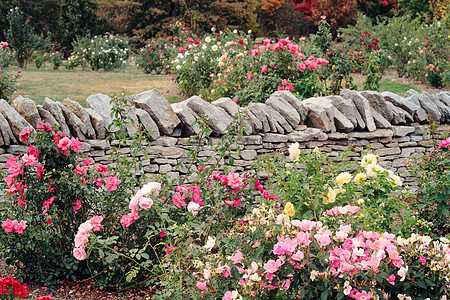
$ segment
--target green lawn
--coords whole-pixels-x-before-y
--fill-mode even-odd
[[[130,95],[156,88],[171,102],[176,102],[180,100],[180,93],[175,83],[171,80],[171,76],[167,75],[150,75],[142,73],[135,67],[129,66],[124,70],[113,72],[95,72],[88,70],[68,70],[63,67],[55,71],[47,65],[45,68],[37,69],[33,66],[29,66],[25,69],[21,69],[21,76],[18,81],[18,89],[17,93],[33,100],[38,104],[42,104],[46,97],[51,99],[60,101],[67,98],[77,101],[85,107],[85,101],[88,96],[96,93],[100,93],[112,96],[113,94],[124,92]],[[19,68],[10,68],[15,72]]]
[[[144,74],[133,65],[128,66],[123,70],[112,72],[96,72],[89,70],[75,69],[77,70],[68,70],[63,67],[55,71],[48,65],[40,69],[36,69],[34,65],[30,65],[26,69],[22,69],[21,76],[18,81],[18,94],[33,100],[38,104],[42,104],[46,97],[55,100],[60,101],[67,98],[77,101],[84,106],[86,98],[92,94],[101,93],[111,96],[117,93],[124,92],[130,95],[156,88],[172,103],[182,101],[182,96],[176,85],[171,79],[172,75],[154,75]],[[406,91],[412,88],[422,92],[412,85],[396,82],[389,79],[383,79],[380,84],[380,92],[385,91],[390,91],[403,96]],[[358,74],[354,74],[354,81],[360,91],[363,87],[364,77]],[[16,71],[19,69],[12,66],[11,71]]]

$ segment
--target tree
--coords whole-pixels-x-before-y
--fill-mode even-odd
[[[26,60],[30,57],[33,51],[41,46],[41,41],[39,37],[35,35],[28,19],[25,20],[23,12],[17,7],[10,10],[7,16],[9,27],[5,34],[6,38],[9,43],[10,47],[15,51],[15,57],[17,61],[20,68],[27,66],[25,64]]]
[[[326,17],[331,26],[332,35],[336,35],[337,29],[343,27],[353,20],[357,14],[357,0],[292,0],[295,6],[295,10],[303,12],[311,22],[313,22],[317,25],[321,18]]]
[[[59,30],[57,34],[57,39],[63,48],[66,55],[72,50],[72,44],[77,38],[86,37],[102,33],[102,22],[95,13],[97,6],[88,0],[63,0],[61,4],[61,15],[59,23]]]
[[[136,1],[130,0],[92,0],[94,4],[98,7],[95,13],[98,17],[106,22],[104,30],[108,32],[112,32],[120,34],[126,34],[130,35],[133,34],[132,29],[130,26],[131,20],[133,16],[141,4]]]
[[[373,19],[377,17],[388,16],[392,16],[398,7],[397,0],[358,0],[357,5],[358,11],[369,17]]]

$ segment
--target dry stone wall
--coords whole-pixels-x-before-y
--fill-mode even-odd
[[[184,174],[186,170],[174,170],[177,163],[187,161],[188,137],[200,131],[194,122],[200,115],[207,115],[211,121],[213,146],[206,146],[201,149],[200,156],[207,157],[215,156],[214,146],[219,143],[234,115],[238,112],[245,112],[249,119],[243,140],[232,146],[230,150],[241,149],[240,155],[234,154],[235,163],[231,170],[238,171],[248,170],[259,155],[286,150],[291,143],[298,142],[303,149],[312,149],[317,146],[331,157],[336,157],[349,146],[353,146],[353,159],[358,160],[364,151],[370,151],[380,156],[380,164],[389,169],[402,173],[406,181],[412,181],[407,176],[407,165],[411,157],[419,157],[430,151],[430,137],[425,126],[427,118],[445,124],[450,124],[450,91],[431,95],[410,90],[403,97],[389,92],[378,93],[373,91],[358,92],[344,89],[340,95],[312,98],[301,101],[288,91],[275,92],[265,103],[252,103],[245,107],[240,107],[229,98],[221,98],[209,104],[196,95],[177,104],[170,104],[157,90],[153,89],[130,97],[135,105],[126,113],[136,124],[140,123],[151,132],[151,139],[146,147],[147,157],[140,156],[145,174],[168,173],[172,176]],[[0,164],[4,164],[10,155],[26,152],[26,146],[19,143],[19,134],[25,127],[34,128],[42,122],[61,126],[61,130],[73,137],[85,142],[82,148],[84,155],[97,163],[110,164],[108,152],[118,141],[106,142],[107,135],[120,129],[115,127],[108,128],[112,122],[110,97],[100,94],[88,96],[85,109],[79,103],[67,99],[62,102],[56,102],[47,98],[41,106],[28,99],[20,96],[11,103],[0,99]],[[136,127],[129,125],[126,129],[130,135],[136,133]],[[130,152],[130,148],[124,147],[119,150],[126,154]]]

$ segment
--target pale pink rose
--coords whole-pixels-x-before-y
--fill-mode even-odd
[[[234,264],[236,264],[240,263],[240,262],[243,257],[242,251],[241,253],[239,250],[231,257],[231,261],[232,260]]]
[[[19,234],[22,234],[23,232],[28,226],[26,223],[28,222],[24,220],[22,220],[15,226],[14,231]]]
[[[87,221],[83,223],[79,226],[78,231],[78,232],[82,234],[86,234],[91,230],[93,229],[93,226],[91,222],[89,221]]]
[[[158,196],[159,192],[161,189],[161,184],[157,182],[150,182],[148,183],[142,187],[142,189],[138,191],[138,193],[143,195],[144,196],[151,194],[155,195],[153,196]]]
[[[299,261],[303,259],[304,257],[304,253],[302,251],[298,250],[296,253],[295,252],[293,256],[292,254],[292,259],[295,259],[293,260]]]
[[[78,233],[75,237],[75,247],[78,248],[84,249],[85,245],[88,241],[88,234],[80,234]]]
[[[106,182],[105,186],[110,192],[116,190],[118,185],[123,181],[119,179],[117,179],[117,176],[110,176],[106,178],[107,182]]]
[[[279,268],[282,264],[280,260],[274,261],[275,260],[270,260],[265,264],[264,265],[264,269],[269,273],[275,273]]]
[[[178,208],[187,206],[187,205],[185,201],[184,193],[182,192],[178,192],[174,194],[172,200],[174,205]]]
[[[37,161],[35,156],[34,155],[30,155],[26,154],[22,157],[22,161],[24,162],[25,166],[33,166],[37,165]]]
[[[139,206],[143,209],[149,209],[151,208],[153,204],[153,200],[150,198],[149,198],[144,197],[139,200]]]
[[[87,258],[87,257],[86,253],[84,249],[76,248],[74,248],[73,253],[74,257],[79,260],[83,260]]]
[[[330,236],[321,234],[317,234],[313,236],[316,238],[314,239],[316,239],[320,246],[326,246],[330,244],[331,242]]]
[[[131,213],[126,215],[123,215],[120,221],[123,227],[128,227],[136,221],[139,217],[139,216],[136,211]]]
[[[242,180],[239,175],[240,174],[234,173],[229,175],[228,176],[228,184],[231,188],[236,189],[241,188],[242,186]]]
[[[206,283],[204,282],[197,282],[197,283],[196,285],[198,289],[204,291],[202,290],[206,290]]]
[[[92,222],[93,226],[93,231],[99,231],[105,228],[100,224],[103,220],[104,218],[101,216],[94,216],[89,219]]]

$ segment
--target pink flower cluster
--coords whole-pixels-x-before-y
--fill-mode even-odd
[[[127,214],[128,215],[123,215],[120,221],[123,227],[128,227],[136,221],[139,217],[138,213],[140,209],[146,210],[151,208],[153,204],[153,200],[148,195],[158,196],[161,188],[161,184],[157,182],[149,182],[140,189],[136,194],[130,201],[129,206],[131,213]]]
[[[439,143],[439,148],[445,148],[450,149],[450,137],[447,137],[445,140],[441,141],[440,145]]]
[[[73,251],[74,257],[79,260],[84,260],[87,256],[85,250],[86,244],[87,244],[90,231],[100,231],[104,227],[100,224],[103,220],[103,216],[94,216],[87,221],[83,223],[79,226],[78,231],[75,237],[75,247]]]
[[[201,190],[199,186],[195,185],[189,186],[183,185],[175,187],[176,193],[173,195],[172,200],[173,203],[177,208],[189,206],[186,202],[186,199],[189,199],[189,201],[197,204],[200,206],[204,206],[203,200],[201,197]]]
[[[358,212],[361,208],[357,206],[345,205],[347,206],[336,206],[331,209],[326,211],[327,215],[331,216],[335,216],[341,214],[341,215],[350,214],[354,214]]]
[[[22,220],[20,222],[17,220],[12,220],[8,219],[2,223],[2,227],[3,227],[5,232],[8,233],[12,232],[13,231],[17,233],[18,234],[22,234],[27,227],[28,227],[27,222],[28,221]]]

